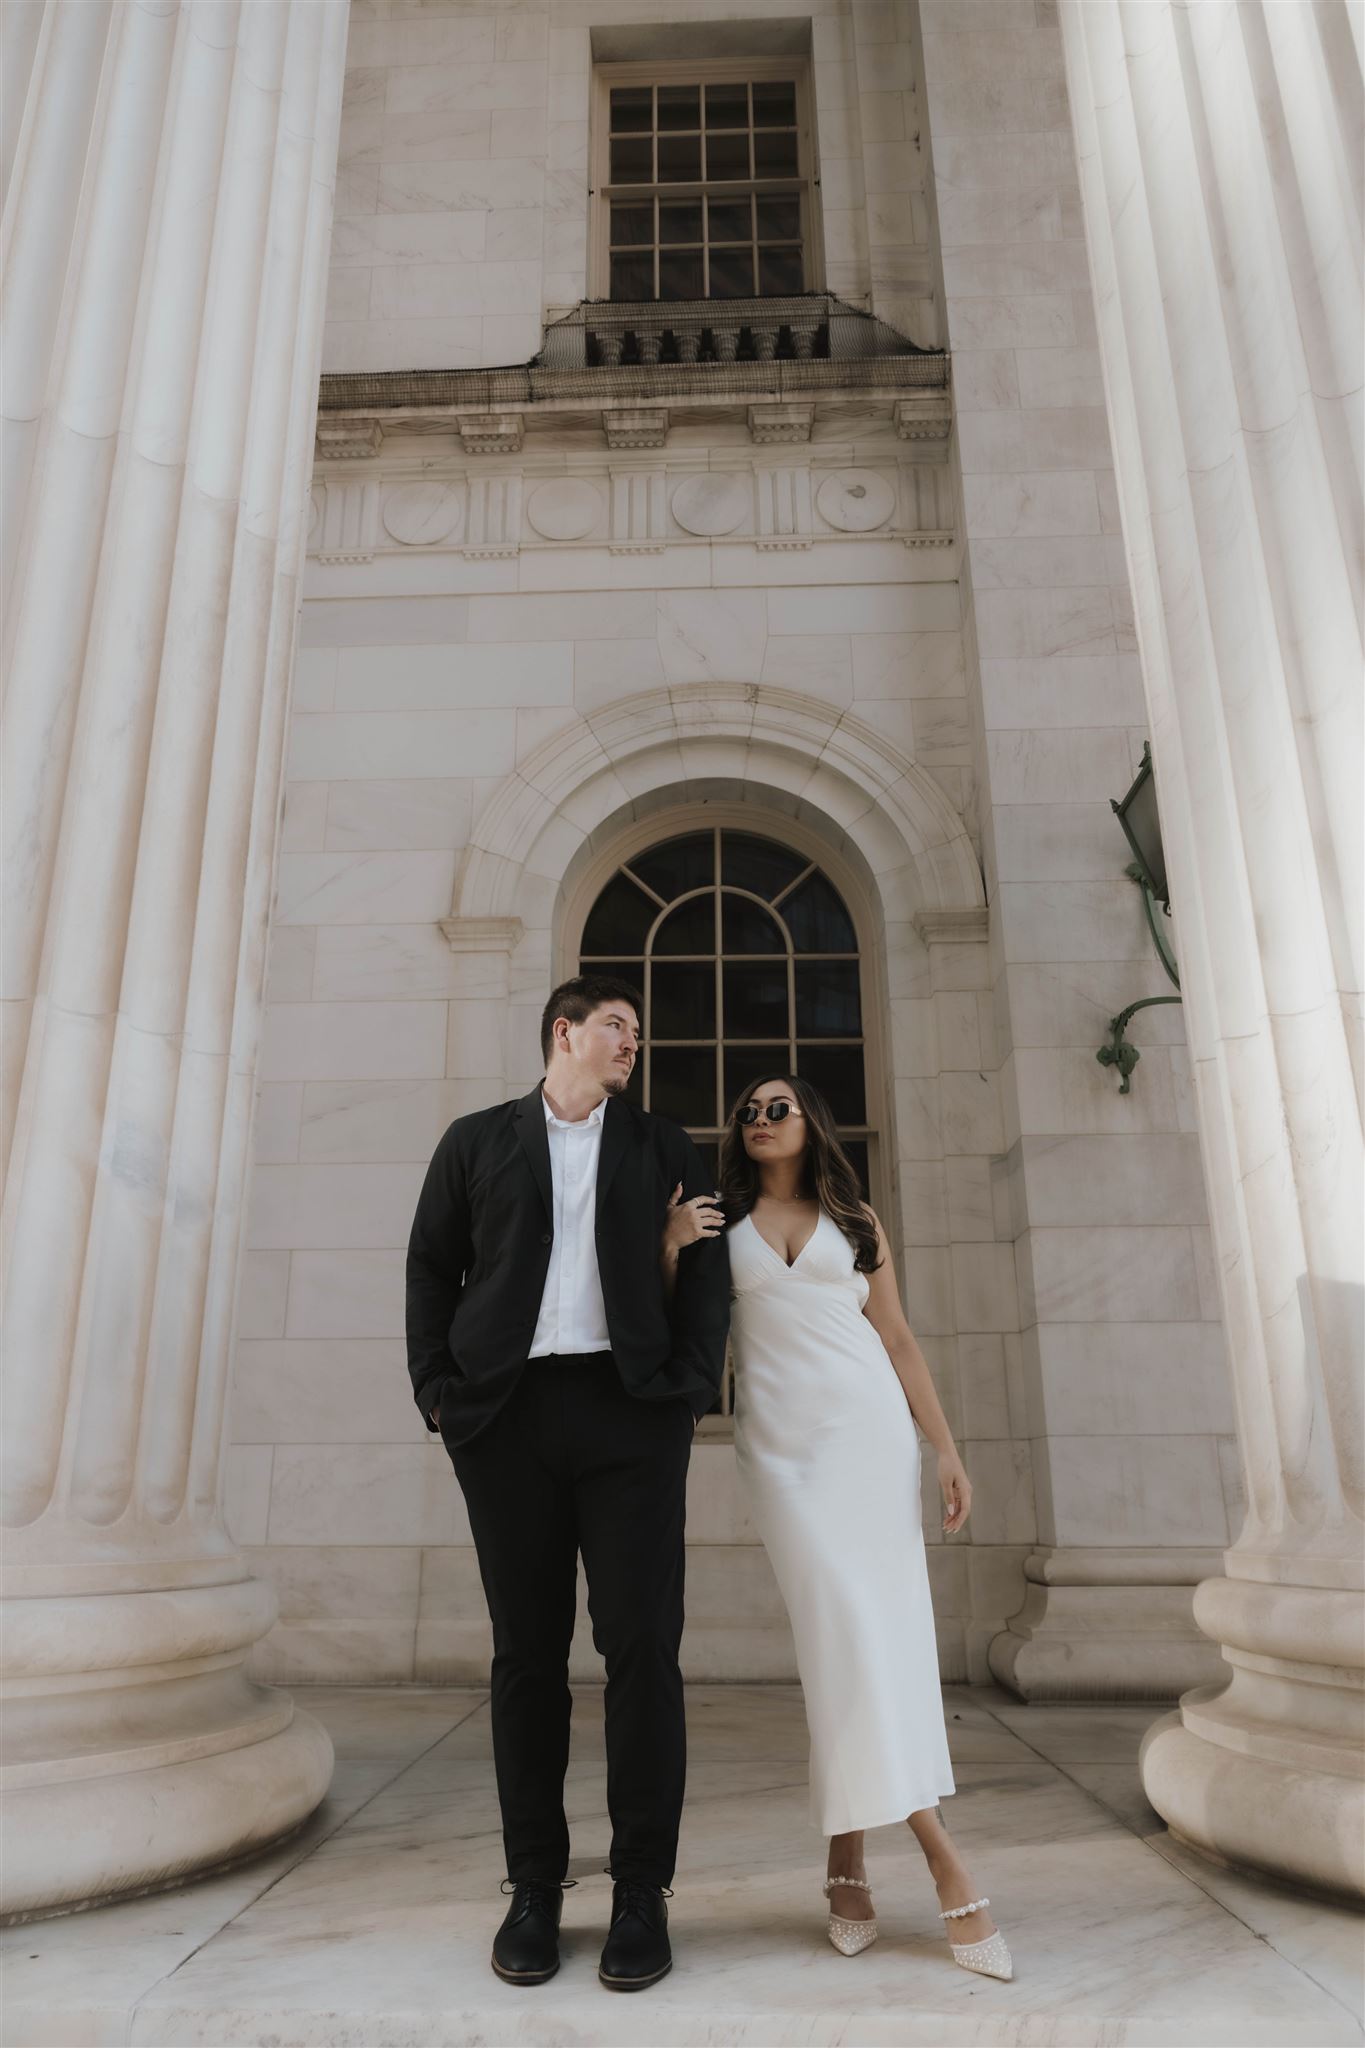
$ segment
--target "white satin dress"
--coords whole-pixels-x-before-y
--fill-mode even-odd
[[[825,1836],[893,1824],[953,1793],[920,1512],[918,1435],[903,1390],[881,1339],[862,1313],[870,1288],[841,1229],[822,1211],[813,1234],[790,1268],[747,1216],[728,1233],[733,1295],[731,1334],[736,1371],[735,1441],[740,1472],[790,1616],[810,1732],[812,1820]]]

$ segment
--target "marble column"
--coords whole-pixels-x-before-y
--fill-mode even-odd
[[[1362,75],[1357,23],[1345,6],[1064,0],[1061,16],[1109,411],[1178,936],[1214,1245],[1235,1386],[1248,1503],[1243,1533],[1196,1595],[1195,1617],[1231,1667],[1224,1684],[1196,1689],[1148,1737],[1141,1762],[1147,1794],[1175,1832],[1216,1857],[1335,1891],[1365,1892],[1365,1790],[1362,1786],[1362,1411],[1361,838],[1360,417]]]
[[[219,1513],[224,1408],[289,682],[294,647],[347,21],[346,0],[54,0],[6,11],[5,96],[20,109],[3,217],[11,324],[6,376],[5,1022],[4,1393],[4,1911],[20,1916],[161,1884],[248,1853],[305,1818],[326,1791],[332,1761],[326,1734],[285,1696],[247,1681],[243,1658],[273,1620],[273,1598],[234,1554]]]

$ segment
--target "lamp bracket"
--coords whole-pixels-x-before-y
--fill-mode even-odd
[[[1146,1007],[1182,1003],[1182,996],[1176,995],[1145,998],[1132,1003],[1111,1019],[1109,1024],[1110,1042],[1098,1050],[1096,1057],[1101,1065],[1117,1067],[1121,1078],[1119,1092],[1125,1094],[1131,1092],[1131,1077],[1140,1057],[1139,1050],[1126,1039],[1127,1026],[1134,1015]]]

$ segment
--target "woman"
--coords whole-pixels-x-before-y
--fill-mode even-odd
[[[963,1528],[972,1492],[921,1352],[904,1318],[882,1226],[866,1205],[824,1099],[799,1078],[776,1077],[750,1083],[735,1104],[720,1150],[720,1200],[672,1198],[661,1254],[666,1283],[684,1246],[729,1227],[737,1459],[790,1616],[810,1729],[813,1815],[830,1842],[825,1892],[830,1901],[829,1939],[842,1954],[857,1954],[877,1938],[862,1845],[864,1829],[905,1819],[925,1852],[957,1964],[1008,1981],[1012,1960],[943,1825],[937,1801],[952,1790],[920,1516],[918,1426],[937,1454],[945,1533]]]

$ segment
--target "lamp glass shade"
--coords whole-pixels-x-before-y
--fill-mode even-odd
[[[1148,748],[1138,774],[1126,795],[1114,808],[1137,861],[1156,900],[1169,910],[1169,893],[1150,752]]]

